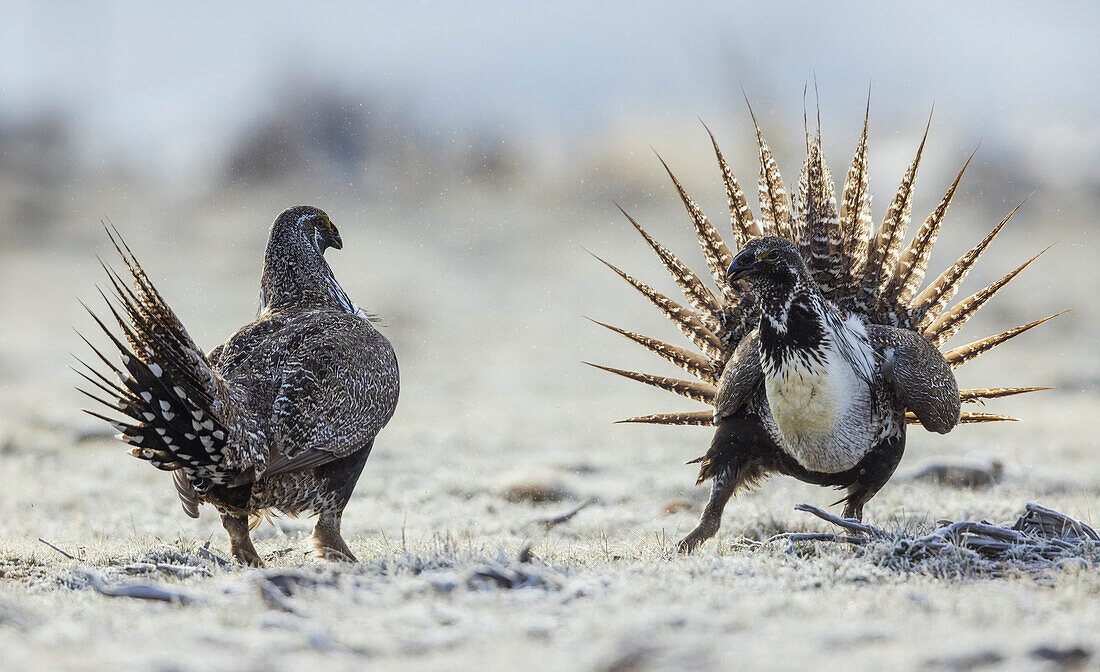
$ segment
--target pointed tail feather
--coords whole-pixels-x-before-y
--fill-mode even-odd
[[[676,302],[622,271],[612,264],[598,257],[593,255],[630,284],[648,299],[674,324],[707,356],[713,359],[722,359],[723,347],[720,339],[709,329],[705,325],[699,317]]]
[[[896,272],[896,295],[894,299],[897,305],[904,308],[910,304],[923,282],[932,251],[936,242],[942,223],[965,171],[977,150],[976,148],[956,176],[935,210],[927,218],[899,260]]]
[[[953,266],[942,273],[931,286],[926,289],[916,298],[910,311],[920,330],[925,330],[955,295],[961,283],[990,244],[1016,212],[1023,204],[1023,202],[1014,208],[985,238],[959,258]]]
[[[803,162],[795,189],[791,197],[791,228],[796,234],[795,246],[804,260],[809,264],[809,228],[806,222],[806,206],[805,201],[809,196],[809,174],[810,166],[809,147],[810,139],[807,135],[807,156]]]
[[[1019,418],[991,413],[969,412],[961,412],[960,417],[959,424],[969,424],[991,422],[1001,422],[1005,421],[1014,422],[1018,422]]]
[[[659,159],[673,183],[694,225],[700,245],[705,256],[708,268],[716,285],[726,294],[735,295],[725,276],[725,272],[734,257],[718,232],[698,206],[690,197],[682,185],[672,172],[666,162],[658,155]]]
[[[1005,421],[1016,422],[1020,420],[1014,417],[989,413],[963,412],[960,415],[959,424],[970,424],[992,422],[1001,422]],[[921,424],[918,418],[911,412],[906,412],[906,424]]]
[[[717,382],[721,369],[719,364],[693,351],[605,323],[587,318],[599,325],[617,333],[639,344],[689,373],[704,381]]]
[[[953,349],[944,353],[944,357],[952,369],[956,368],[1009,340],[1067,312],[1063,311],[1058,313],[1006,331]]]
[[[699,312],[708,323],[708,327],[720,337],[721,327],[713,315],[722,310],[721,305],[708,287],[674,254],[655,240],[639,225],[637,221],[616,204],[622,212],[659,258],[695,310]]]
[[[728,165],[721,152],[714,136],[704,124],[712,142],[718,164],[723,176],[731,217],[731,223],[735,236],[735,244],[739,250],[751,239],[764,236],[765,232],[758,221],[754,219],[747,201],[744,191]]]
[[[1046,251],[1050,249],[1049,246],[1012,271],[990,285],[960,302],[948,311],[942,314],[924,330],[923,335],[937,347],[949,339],[990,299],[1002,288],[1015,278],[1018,274]]]
[[[815,279],[822,287],[827,298],[834,301],[841,287],[842,263],[838,263],[843,246],[840,234],[835,187],[828,167],[824,160],[820,132],[809,141],[805,172],[805,188],[800,198],[802,209],[802,254]]]
[[[629,418],[615,422],[618,424],[624,424],[631,423],[644,424],[708,426],[713,424],[713,411],[708,410],[694,412],[666,413],[654,414]]]
[[[754,124],[758,147],[758,153],[761,169],[758,185],[761,217],[764,221],[772,223],[776,235],[797,244],[798,240],[791,226],[791,210],[788,196],[776,162],[766,142],[750,105],[749,111]]]
[[[583,362],[587,365],[609,372],[698,401],[705,403],[712,404],[717,390],[716,386],[710,383],[672,378],[624,370],[591,363]]]
[[[875,241],[871,247],[869,261],[864,273],[864,292],[873,309],[878,310],[881,305],[893,306],[892,286],[895,281],[895,275],[901,249],[911,218],[912,200],[915,180],[929,131],[931,119],[931,115],[917,150],[916,155],[906,172],[890,204]]]
[[[855,155],[845,177],[839,214],[841,233],[844,248],[842,258],[836,261],[843,265],[845,278],[851,292],[857,292],[866,262],[872,227],[870,208],[867,144],[868,135],[869,103],[868,99],[868,107]]]
[[[1051,387],[1021,387],[1017,388],[989,388],[960,390],[960,399],[962,403],[982,403],[987,400],[1034,392],[1055,389]]]

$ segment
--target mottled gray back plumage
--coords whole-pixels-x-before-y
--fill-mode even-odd
[[[120,351],[122,369],[96,350],[99,359],[122,379],[118,384],[92,367],[83,376],[108,398],[89,394],[126,419],[121,422],[93,412],[116,426],[136,456],[173,473],[175,486],[187,515],[198,516],[198,503],[211,502],[221,511],[238,557],[250,562],[257,560],[246,537],[242,541],[236,519],[272,508],[295,514],[308,509],[320,515],[318,543],[343,556],[351,556],[339,536],[339,517],[376,436],[394,412],[399,392],[398,364],[391,345],[371,324],[371,316],[354,304],[336,280],[323,254],[327,248],[342,248],[340,234],[325,213],[308,205],[286,209],[271,226],[261,281],[261,314],[206,356],[191,338],[116,232],[111,235],[134,281],[133,288],[108,269],[117,305],[107,302],[123,339],[95,318]]]

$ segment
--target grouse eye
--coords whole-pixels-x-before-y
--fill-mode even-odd
[[[767,253],[766,258],[771,261],[775,260],[779,257],[779,253],[778,249],[773,249]]]

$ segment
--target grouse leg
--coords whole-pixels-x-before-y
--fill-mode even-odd
[[[263,562],[254,547],[249,535],[248,517],[234,515],[230,513],[221,513],[222,523],[230,538],[231,552],[238,561],[246,565],[258,567],[263,566]]]
[[[699,522],[692,532],[682,539],[678,545],[679,552],[685,554],[692,553],[700,544],[714,536],[720,528],[723,511],[735,489],[735,481],[731,468],[727,467],[714,476],[710,498],[702,514]]]
[[[720,418],[710,448],[704,457],[694,461],[701,463],[697,485],[713,478],[710,498],[695,529],[679,542],[678,549],[681,553],[690,553],[702,543],[715,535],[720,528],[723,511],[733,493],[764,478],[774,467],[761,457],[760,451],[767,448],[770,440],[756,417],[750,415],[739,414]]]
[[[332,561],[357,562],[357,558],[348,547],[341,534],[341,523],[343,511],[350,499],[355,486],[373,446],[373,439],[361,449],[345,457],[322,466],[317,472],[317,477],[326,483],[326,489],[335,495],[335,502],[318,511],[318,521],[313,532],[313,542],[316,558]]]
[[[856,481],[849,486],[847,496],[841,500],[845,505],[843,517],[862,521],[863,507],[886,483],[894,473],[903,455],[905,443],[905,437],[903,433],[902,436],[881,442],[863,461]]]
[[[342,537],[340,530],[343,506],[334,511],[325,511],[320,514],[313,533],[313,543],[316,557],[326,560],[335,561],[357,562],[356,557],[348,547]]]

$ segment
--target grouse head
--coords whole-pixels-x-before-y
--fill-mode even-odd
[[[742,280],[762,295],[787,294],[808,277],[804,261],[793,244],[785,239],[777,237],[762,237],[750,240],[734,258],[726,272],[726,277],[729,281]]]
[[[319,254],[323,254],[327,248],[331,247],[337,249],[342,249],[342,240],[338,231],[327,214],[318,208],[311,206],[294,206],[283,211],[276,219],[272,228],[272,236],[300,237],[313,246]]]

